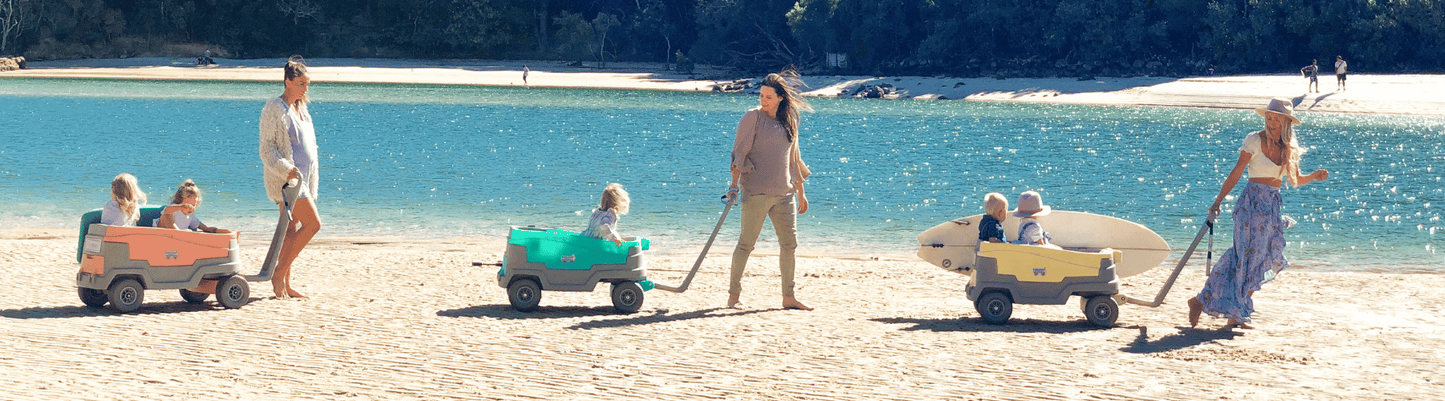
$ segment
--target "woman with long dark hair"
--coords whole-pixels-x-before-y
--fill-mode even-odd
[[[808,201],[804,192],[804,181],[810,174],[801,157],[799,143],[799,111],[811,111],[811,107],[802,100],[794,85],[788,81],[797,79],[796,72],[785,71],[778,74],[770,74],[763,80],[759,98],[760,106],[745,113],[738,125],[731,160],[731,180],[729,197],[741,196],[741,231],[732,260],[728,304],[729,308],[740,308],[741,280],[748,259],[754,247],[765,219],[771,219],[780,249],[779,264],[782,281],[783,308],[813,310],[794,298],[795,253],[797,246],[796,216],[808,211]]]

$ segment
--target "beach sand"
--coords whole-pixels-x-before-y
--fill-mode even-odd
[[[498,262],[503,248],[500,237],[421,241],[392,238],[321,238],[296,263],[295,283],[311,300],[270,300],[269,283],[253,283],[251,304],[236,310],[184,303],[175,291],[148,291],[143,309],[129,315],[82,305],[74,289],[76,233],[69,229],[0,229],[0,262],[6,267],[0,294],[0,382],[9,399],[611,399],[627,396],[647,399],[890,400],[947,399],[1032,400],[1042,399],[1287,400],[1431,399],[1440,397],[1445,366],[1445,275],[1288,271],[1256,295],[1258,330],[1222,330],[1223,320],[1206,318],[1199,329],[1187,329],[1184,302],[1204,281],[1198,265],[1186,270],[1163,308],[1122,306],[1118,327],[1098,330],[1085,322],[1076,303],[1057,306],[1018,305],[1008,326],[984,325],[963,292],[968,278],[926,264],[907,252],[842,259],[804,248],[799,262],[798,297],[817,311],[780,310],[776,250],[756,252],[744,282],[746,310],[724,309],[730,241],[719,242],[687,294],[648,291],[642,310],[629,316],[613,313],[605,286],[592,293],[545,292],[539,312],[516,313],[496,281],[496,266],[474,267],[471,262]],[[650,278],[676,285],[694,259],[696,250],[654,250]],[[1124,280],[1124,293],[1151,299],[1170,270],[1166,267]],[[246,269],[257,268],[267,245],[254,233],[241,242]]]
[[[1298,111],[1445,116],[1445,79],[1445,75],[1394,75],[1350,74],[1346,91],[1337,91],[1333,75],[1319,76],[1321,93],[1307,93],[1307,80],[1296,74],[1267,75],[1172,78],[1167,77],[1038,78],[871,77],[828,75],[806,75],[806,95],[827,97],[849,95],[865,85],[891,84],[899,90],[901,99],[963,99],[981,101],[1133,106],[1165,106],[1250,109],[1267,104],[1270,98],[1281,97],[1293,100]],[[522,69],[525,64],[531,71],[528,82],[534,88],[553,87],[711,92],[714,85],[751,77],[731,76],[729,71],[700,65],[694,74],[676,74],[660,63],[609,63],[607,68],[576,67],[553,61],[341,59],[309,59],[309,71],[316,82],[523,86]],[[280,81],[282,59],[218,60],[219,67],[196,67],[190,58],[138,58],[130,59],[30,62],[29,69],[0,73],[0,78],[9,77]]]

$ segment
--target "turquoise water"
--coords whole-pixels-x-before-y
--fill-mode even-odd
[[[505,236],[508,225],[534,225],[582,230],[604,184],[621,181],[633,196],[632,213],[622,218],[621,231],[653,238],[655,250],[686,249],[704,242],[722,208],[717,199],[727,186],[727,159],[737,121],[756,97],[672,92],[317,83],[310,92],[321,156],[320,210],[327,225],[322,235]],[[810,99],[817,112],[804,115],[803,153],[815,173],[807,188],[813,209],[799,219],[803,246],[845,253],[912,253],[916,234],[947,219],[980,213],[983,193],[1038,190],[1054,208],[1111,215],[1145,224],[1178,248],[1187,246],[1235,159],[1241,138],[1262,125],[1252,111],[959,102]],[[199,213],[208,224],[259,233],[271,231],[276,209],[265,197],[257,153],[257,119],[264,100],[279,94],[280,84],[11,78],[0,83],[0,204],[0,227],[70,227],[82,213],[108,202],[108,181],[119,172],[134,173],[154,204],[164,204],[180,181],[191,177],[207,192]],[[1331,270],[1443,271],[1441,208],[1445,199],[1445,120],[1437,117],[1306,114],[1298,135],[1308,148],[1303,167],[1330,169],[1331,180],[1284,191],[1285,211],[1301,223],[1287,233],[1290,259],[1297,267]],[[736,220],[725,226],[720,243],[725,250],[737,236]],[[1228,245],[1227,213],[1215,242],[1220,252]]]

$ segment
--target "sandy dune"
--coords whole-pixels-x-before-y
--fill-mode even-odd
[[[1086,324],[1077,306],[1017,306],[1009,326],[984,325],[962,291],[966,278],[928,265],[907,254],[841,259],[813,255],[799,260],[799,298],[819,308],[813,312],[779,310],[776,257],[755,257],[744,286],[749,310],[724,310],[728,240],[708,260],[688,294],[649,291],[641,313],[615,315],[605,293],[544,293],[541,311],[529,314],[512,311],[495,279],[496,267],[471,267],[471,261],[499,261],[501,238],[418,241],[370,238],[326,238],[302,255],[294,279],[311,300],[269,300],[266,284],[253,287],[253,303],[236,310],[186,303],[172,291],[149,291],[142,311],[126,315],[83,306],[75,295],[73,230],[0,230],[0,263],[7,267],[0,302],[0,385],[14,399],[614,399],[624,395],[652,399],[796,399],[863,400],[972,399],[1021,400],[1050,399],[1291,399],[1295,400],[1428,399],[1441,394],[1445,354],[1444,276],[1290,271],[1257,295],[1259,330],[1218,330],[1224,321],[1207,319],[1200,330],[1184,328],[1183,300],[1202,285],[1201,270],[1188,270],[1163,309],[1123,306],[1118,327],[1104,331]],[[687,249],[652,254],[653,279],[676,284],[694,257]],[[1162,268],[1126,281],[1125,292],[1150,297],[1168,272]],[[265,245],[253,239],[242,244],[247,266],[258,266]]]

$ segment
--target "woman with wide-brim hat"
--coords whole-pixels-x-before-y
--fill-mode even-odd
[[[1290,265],[1282,254],[1286,245],[1283,235],[1286,224],[1281,212],[1280,187],[1287,182],[1296,187],[1328,178],[1329,173],[1321,168],[1307,175],[1300,174],[1299,163],[1304,151],[1297,142],[1292,126],[1301,123],[1293,114],[1293,105],[1289,99],[1275,98],[1265,107],[1254,109],[1265,121],[1265,129],[1247,136],[1240,150],[1236,165],[1228,176],[1209,212],[1211,218],[1220,212],[1221,204],[1248,167],[1248,182],[1235,203],[1233,211],[1233,243],[1210,273],[1204,287],[1198,295],[1188,301],[1190,326],[1197,326],[1201,313],[1230,319],[1227,326],[1251,329],[1251,316],[1254,311],[1252,294]]]

